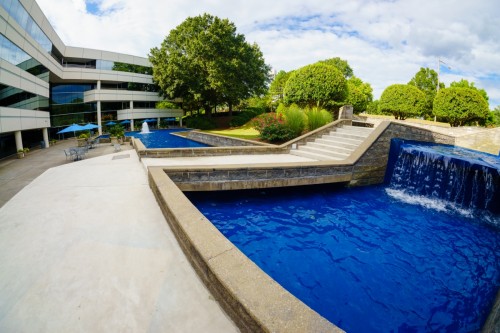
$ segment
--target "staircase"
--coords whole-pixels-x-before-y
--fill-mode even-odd
[[[374,128],[354,126],[342,126],[344,127],[334,128],[328,133],[319,138],[300,146],[296,149],[290,151],[290,154],[309,158],[317,160],[343,160],[350,156],[353,151],[357,149],[360,144],[370,135]]]

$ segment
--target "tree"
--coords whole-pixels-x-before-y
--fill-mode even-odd
[[[203,108],[206,114],[210,114],[213,108],[221,104],[227,104],[231,112],[233,105],[246,98],[265,92],[269,77],[270,67],[265,64],[262,53],[256,44],[251,45],[246,42],[244,36],[236,33],[236,26],[227,19],[221,19],[208,14],[195,17],[190,17],[170,32],[162,43],[160,48],[151,48],[149,59],[153,66],[153,79],[159,86],[163,96],[170,99],[183,98],[183,107],[194,109]]]
[[[414,86],[402,84],[394,84],[385,89],[381,96],[379,104],[379,108],[382,113],[388,113],[394,115],[396,119],[403,120],[410,117],[420,116],[424,109],[425,97],[424,93]]]
[[[288,72],[281,70],[276,75],[269,88],[269,90],[271,97],[271,103],[274,105],[278,105],[283,102],[283,90],[286,83],[292,72]]]
[[[437,72],[432,69],[426,68],[421,68],[410,81],[408,84],[416,87],[422,91],[425,95],[425,101],[423,114],[429,117],[432,115],[433,103],[435,96],[437,92],[438,76]],[[440,89],[444,89],[445,87],[444,83],[440,83]]]
[[[370,84],[364,82],[360,79],[352,75],[347,81],[348,89],[348,95],[346,100],[344,104],[348,104],[353,106],[353,111],[357,114],[362,112],[366,110],[369,103],[373,100],[372,89]]]
[[[484,120],[488,117],[489,111],[488,103],[477,89],[455,87],[451,87],[440,90],[436,96],[434,102],[434,107],[433,111],[436,116],[440,118],[445,119],[454,127],[461,126],[471,121],[480,121]]]
[[[462,79],[460,81],[456,82],[452,82],[450,85],[450,87],[459,88],[469,88],[478,91],[481,95],[486,101],[487,102],[489,102],[489,98],[486,91],[483,89],[476,88],[474,82],[469,82],[468,80]]]
[[[343,75],[347,79],[354,75],[352,68],[349,65],[347,61],[337,57],[334,58],[326,59],[327,60],[322,60],[317,63],[320,63],[330,65],[335,67],[340,70]]]
[[[339,102],[344,101],[347,96],[347,85],[345,77],[336,67],[322,63],[316,63],[300,68],[292,73],[286,83],[284,89],[284,100],[286,104],[295,103],[302,107],[309,106],[318,106],[328,108],[334,108]]]

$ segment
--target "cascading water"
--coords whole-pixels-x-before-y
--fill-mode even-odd
[[[139,133],[144,134],[149,134],[150,132],[149,127],[147,122],[145,122],[147,121],[143,122],[141,132]]]
[[[386,183],[390,183],[387,192],[392,195],[397,193],[399,197],[414,198],[423,202],[427,201],[444,202],[444,206],[452,206],[466,214],[474,214],[470,212],[486,210],[495,215],[500,214],[500,156],[493,155],[453,146],[394,139],[391,143],[391,151],[386,176]]]

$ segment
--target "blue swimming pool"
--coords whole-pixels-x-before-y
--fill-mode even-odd
[[[390,191],[383,186],[353,189],[334,189],[326,187],[258,191],[205,193],[186,193],[199,210],[229,239],[253,261],[285,288],[326,318],[348,332],[478,332],[489,312],[500,284],[500,232],[491,226],[452,211],[444,212],[420,205],[407,204],[399,199],[400,193]]]
[[[125,135],[132,137],[139,138],[144,145],[148,148],[185,148],[204,147],[208,147],[208,145],[188,139],[171,134],[178,132],[186,131],[186,129],[163,129],[161,130],[151,130],[151,132],[147,134],[143,134],[139,131],[126,132]],[[109,137],[109,135],[105,135],[101,137]]]
[[[392,169],[391,183],[384,185],[350,189],[329,185],[267,190],[186,193],[199,210],[229,239],[254,262],[285,288],[323,316],[347,332],[479,332],[487,317],[500,286],[500,216],[498,212],[500,185],[500,164],[492,163],[476,165],[446,155],[438,154],[427,144],[420,149],[415,145],[398,143],[401,149]],[[481,155],[489,160],[498,161],[500,157]],[[439,149],[451,150],[440,145]]]

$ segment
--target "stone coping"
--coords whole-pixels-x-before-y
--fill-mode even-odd
[[[226,238],[209,220],[204,217],[167,175],[161,167],[149,167],[149,174],[150,185],[165,217],[183,250],[201,279],[226,312],[232,319],[242,332],[344,332],[318,314],[286,290],[263,271]]]

